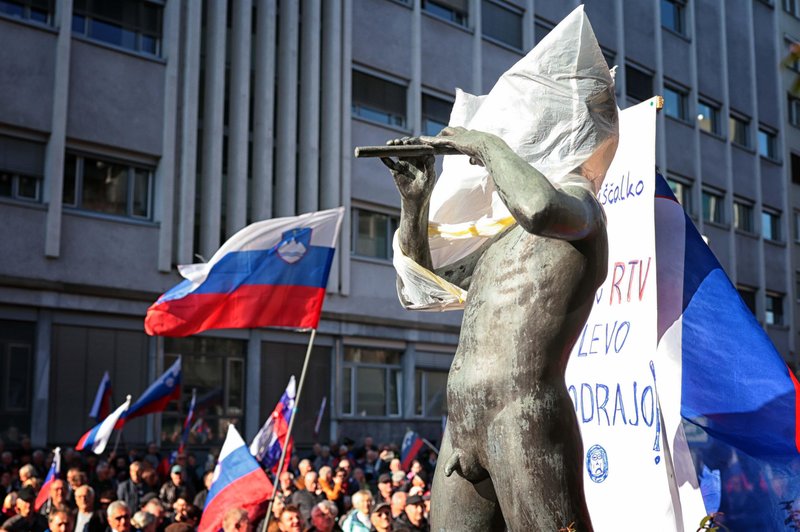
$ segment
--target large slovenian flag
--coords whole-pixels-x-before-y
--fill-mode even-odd
[[[241,230],[228,240],[207,263],[179,266],[179,271],[185,280],[161,296],[147,311],[145,330],[149,335],[187,336],[209,329],[267,327],[317,328],[344,207],[292,217],[278,218],[254,223]]]
[[[116,428],[121,428],[127,421],[150,413],[163,412],[170,401],[179,399],[181,391],[182,372],[181,363],[181,357],[177,357],[179,358],[155,381],[148,387],[142,395],[118,421]]]
[[[56,447],[54,450],[54,456],[51,466],[41,487],[37,495],[34,506],[35,511],[39,511],[49,498],[50,486],[54,480],[60,477],[60,447]]]
[[[131,396],[127,396],[126,401],[104,420],[84,434],[77,443],[75,449],[79,451],[88,449],[99,455],[103,453],[110,437],[119,421],[130,406]]]
[[[423,439],[414,431],[409,430],[405,435],[401,447],[401,468],[406,471],[410,470],[410,467],[414,459],[416,458],[424,443]]]
[[[99,385],[89,416],[97,421],[101,420],[108,416],[111,411],[111,399],[112,391],[110,377],[108,371],[106,371],[103,376]]]
[[[292,375],[282,396],[271,414],[254,438],[250,446],[251,453],[264,470],[277,474],[281,454],[291,418],[295,410],[296,384],[294,375]],[[294,439],[290,437],[286,447],[286,456],[290,456]],[[284,471],[288,466],[289,460],[284,461]]]
[[[273,486],[266,474],[259,466],[249,451],[240,435],[233,425],[230,426],[215,469],[203,512],[198,528],[198,532],[216,532],[222,529],[222,520],[225,512],[231,508],[241,508],[247,511],[250,522],[255,523],[265,515],[269,501],[272,495]]]

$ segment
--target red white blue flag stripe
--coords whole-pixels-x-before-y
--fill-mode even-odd
[[[129,395],[126,401],[111,414],[99,424],[92,428],[81,437],[75,448],[77,451],[86,450],[90,450],[99,455],[103,453],[115,427],[130,405],[131,398]]]
[[[35,511],[39,511],[49,498],[50,486],[54,480],[60,477],[60,447],[55,447],[54,452],[53,461],[44,481],[37,495],[34,506]]]
[[[265,515],[273,487],[265,472],[261,469],[249,451],[240,435],[233,425],[230,425],[212,478],[212,482],[198,528],[198,532],[216,532],[222,529],[222,520],[225,512],[231,508],[241,508],[247,511],[250,523],[256,523]]]
[[[407,431],[404,437],[401,448],[401,469],[408,471],[414,459],[416,458],[424,443],[423,439],[414,431]]]
[[[117,428],[121,428],[127,421],[150,413],[161,412],[165,410],[168,403],[173,400],[177,400],[180,397],[182,376],[181,357],[177,357],[179,358],[155,381],[148,387],[142,395],[119,420],[117,423]]]
[[[178,452],[180,453],[184,451],[192,425],[193,421],[196,402],[196,389],[193,388],[192,397],[186,418],[185,420],[181,437],[181,440]]]
[[[149,335],[186,336],[210,329],[229,328],[276,327],[317,328],[344,209],[339,208],[292,217],[278,218],[254,223],[238,232],[221,247],[207,263],[178,267],[185,280],[161,296],[147,311],[145,330]]]
[[[271,414],[254,438],[250,446],[251,453],[264,470],[276,473],[291,418],[295,410],[296,384],[294,375],[292,375],[282,396]],[[287,446],[286,455],[290,456],[294,438],[290,437]],[[288,459],[284,464],[284,471],[288,466]]]
[[[89,416],[97,421],[103,419],[109,415],[111,411],[111,395],[112,393],[110,377],[108,371],[105,371],[98,388]]]

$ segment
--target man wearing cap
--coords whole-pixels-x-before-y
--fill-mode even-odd
[[[17,515],[7,520],[3,525],[2,529],[11,532],[43,532],[48,529],[47,519],[42,515],[34,511],[33,506],[36,496],[33,490],[29,487],[25,487],[19,490],[15,504]]]
[[[184,481],[183,470],[182,466],[175,464],[170,470],[170,479],[163,484],[159,492],[159,497],[170,509],[180,495],[184,495],[187,500],[192,500],[195,494],[193,487],[189,485]]]
[[[412,495],[407,498],[405,509],[403,514],[396,520],[396,524],[407,528],[413,532],[429,532],[430,528],[424,516],[424,502],[422,496],[418,495]]]
[[[378,502],[387,503],[391,504],[392,492],[393,494],[391,474],[384,473],[379,476],[377,486],[378,491],[377,498]]]
[[[388,532],[392,530],[392,514],[390,504],[381,501],[380,503],[376,504],[370,515],[370,522],[372,526],[372,530],[376,532]]]

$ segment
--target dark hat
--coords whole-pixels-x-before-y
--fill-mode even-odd
[[[423,504],[423,499],[421,496],[417,495],[413,495],[409,497],[408,496],[406,503],[406,505],[412,505]]]
[[[17,493],[17,498],[29,503],[33,503],[36,499],[36,495],[34,491],[31,487],[27,486],[20,489]]]
[[[380,502],[373,507],[370,513],[370,515],[374,514],[375,513],[382,509],[386,508],[391,509],[391,507],[389,503],[384,502]]]
[[[389,483],[392,481],[391,476],[389,473],[384,473],[380,475],[378,479],[378,483]]]

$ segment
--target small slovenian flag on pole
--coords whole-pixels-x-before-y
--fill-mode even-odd
[[[186,418],[185,420],[181,437],[181,441],[179,446],[178,453],[183,453],[189,436],[193,421],[196,402],[196,389],[193,389],[192,393],[192,397]]]
[[[408,471],[413,461],[425,443],[423,440],[416,432],[409,430],[404,437],[401,448],[401,467],[403,470]]]
[[[294,375],[292,375],[286,388],[278,403],[270,416],[254,438],[250,446],[250,452],[265,470],[276,474],[283,444],[295,405],[296,389],[296,383]],[[287,444],[286,455],[290,456],[294,438],[290,438]],[[284,464],[284,471],[288,464],[288,459]]]
[[[88,449],[99,455],[103,453],[117,423],[127,410],[130,405],[131,400],[131,396],[127,396],[126,401],[98,425],[91,429],[82,436],[76,445],[75,450],[79,451]]]
[[[195,334],[208,329],[267,327],[317,328],[344,209],[340,208],[258,222],[246,227],[229,239],[208,262],[177,267],[185,280],[165,293],[148,309],[145,321],[145,331],[150,335],[180,337]]]
[[[55,447],[54,452],[53,461],[42,486],[41,487],[36,498],[34,506],[35,511],[39,511],[49,498],[50,486],[54,480],[60,477],[60,447]]]
[[[118,421],[116,428],[122,428],[127,421],[150,413],[163,412],[170,401],[176,400],[180,397],[182,376],[181,357],[180,357],[155,381],[154,381],[142,395]]]
[[[97,421],[105,418],[111,413],[111,399],[112,391],[110,377],[108,371],[106,371],[103,376],[99,385],[89,416]]]

